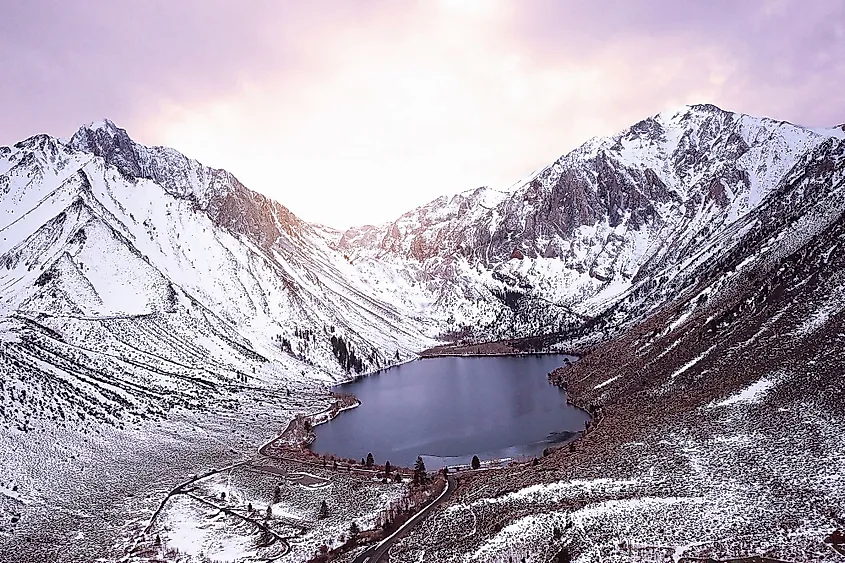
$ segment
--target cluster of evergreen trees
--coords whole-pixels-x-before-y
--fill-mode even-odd
[[[296,337],[306,341],[316,341],[313,330],[309,329],[299,329],[298,326],[295,330],[295,335]]]
[[[301,329],[295,326],[294,333],[295,337],[300,341],[298,348],[297,353],[301,354],[308,350],[309,342],[313,342],[317,340],[312,329]],[[279,343],[280,348],[284,351],[293,354],[292,344],[291,340],[281,335],[277,335],[276,339]]]
[[[492,289],[492,294],[512,310],[516,310],[519,304],[519,302],[525,295],[521,292],[512,290],[506,287],[502,290],[498,289]]]
[[[287,353],[292,353],[292,348],[290,340],[285,337],[282,337],[280,334],[277,338],[280,342],[280,348],[284,351],[289,352]]]
[[[354,350],[348,346],[342,336],[338,336],[332,335],[331,340],[334,355],[342,367],[348,372],[354,369],[357,374],[363,372],[363,362],[361,358],[357,357]]]
[[[334,355],[344,370],[348,372],[354,371],[360,374],[364,369],[364,358],[360,357],[345,340],[342,336],[335,335],[335,326],[324,327],[324,332],[332,335],[330,339]],[[298,339],[297,350],[293,350],[293,341],[281,335],[276,335],[274,339],[282,350],[303,359],[302,355],[308,351],[309,343],[316,342],[316,337],[313,330],[295,327],[294,336]],[[379,367],[381,363],[378,351],[372,350],[367,357],[368,361],[371,366]],[[399,353],[397,349],[395,360],[399,361]]]

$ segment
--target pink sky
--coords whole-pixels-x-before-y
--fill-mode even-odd
[[[840,0],[634,1],[477,0],[260,2],[59,0],[5,3],[0,20],[3,86],[0,90],[0,144],[9,144],[40,132],[68,137],[80,124],[109,117],[141,143],[169,145],[209,165],[229,169],[249,187],[272,196],[304,218],[338,227],[384,221],[438,196],[481,186],[506,187],[594,135],[611,134],[649,115],[687,103],[710,102],[727,109],[815,126],[830,126],[845,122],[845,3]]]

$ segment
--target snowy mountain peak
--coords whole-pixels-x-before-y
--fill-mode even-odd
[[[92,154],[103,158],[106,162],[115,166],[126,175],[134,177],[141,177],[142,173],[133,142],[125,130],[117,127],[113,122],[106,119],[82,127],[76,131],[68,143],[71,148]]]
[[[460,500],[485,509],[468,522],[465,511],[441,511],[443,537],[395,548],[405,560],[471,560],[467,546],[481,546],[474,559],[491,560],[493,549],[545,559],[564,545],[583,560],[622,551],[632,533],[647,540],[647,558],[726,556],[726,538],[739,538],[737,557],[760,552],[788,560],[796,554],[829,555],[820,535],[841,524],[834,511],[842,489],[830,486],[842,472],[842,358],[845,216],[845,143],[842,129],[813,130],[700,105],[647,118],[612,137],[591,140],[506,191],[479,188],[435,200],[384,225],[338,231],[304,222],[277,202],[246,188],[225,170],[210,168],[169,148],[142,146],[108,120],[84,126],[67,143],[42,134],[0,150],[0,421],[7,438],[0,464],[0,560],[55,560],[56,544],[76,548],[65,560],[171,558],[174,538],[193,542],[202,561],[257,544],[255,529],[225,530],[217,510],[264,498],[279,475],[258,479],[248,446],[278,434],[295,414],[317,413],[299,421],[329,418],[340,405],[322,386],[408,359],[447,336],[467,345],[453,352],[478,350],[480,341],[498,341],[489,351],[592,350],[577,363],[549,374],[595,415],[577,445],[550,452],[540,467],[505,469]],[[315,550],[308,542],[344,534],[349,505],[363,498],[350,481],[325,471],[340,486],[329,527],[258,548],[260,555],[302,561]],[[563,519],[578,524],[576,533],[549,541],[549,530],[561,524],[560,502],[577,505]],[[191,495],[157,495],[191,474]],[[287,527],[290,513],[283,502],[273,521],[276,531]],[[668,501],[670,535],[653,533]],[[97,520],[80,532],[85,514],[108,515],[117,525]],[[769,547],[786,538],[805,538],[778,552]],[[150,469],[138,480],[131,465],[138,458]],[[294,517],[311,527],[312,515],[297,508]],[[301,505],[314,514],[314,494]]]
[[[484,188],[464,192],[450,199],[439,198],[380,227],[362,227],[348,230],[337,244],[357,262],[364,260],[393,260],[402,263],[412,280],[440,280],[438,302],[449,303],[456,318],[473,319],[480,300],[492,301],[498,296],[506,296],[507,310],[499,310],[482,332],[511,336],[499,327],[566,326],[575,317],[599,310],[625,292],[640,276],[654,275],[671,266],[721,228],[752,212],[778,185],[803,156],[833,135],[830,131],[816,131],[775,120],[726,111],[711,104],[696,104],[648,117],[613,136],[592,139],[505,192]],[[537,319],[538,309],[546,318]],[[515,334],[528,335],[533,329]]]
[[[92,131],[102,130],[108,133],[114,134],[118,131],[123,129],[118,127],[116,124],[107,118],[104,118],[98,121],[94,121],[80,127],[80,129],[86,129]]]
[[[80,150],[86,150],[90,148],[96,148],[103,152],[105,145],[117,142],[132,142],[125,129],[118,127],[115,123],[105,117],[104,119],[86,124],[80,127],[73,135],[68,142],[69,145]]]
[[[167,193],[181,199],[192,200],[200,209],[208,209],[215,198],[224,198],[233,191],[244,189],[234,176],[224,170],[207,167],[175,150],[165,147],[150,147],[139,144],[132,140],[125,129],[118,127],[109,119],[82,126],[67,143],[70,148],[102,158],[107,165],[115,167],[125,177],[132,180],[147,179],[155,182],[164,188]]]
[[[4,234],[3,252],[48,233],[52,252],[92,256],[75,232],[101,233],[100,246],[131,246],[154,266],[146,279],[164,291],[149,293],[145,312],[173,308],[164,278],[201,300],[205,306],[236,323],[259,324],[262,335],[269,323],[277,322],[276,334],[290,335],[285,318],[300,318],[308,330],[347,326],[343,333],[361,349],[374,350],[372,332],[382,316],[412,336],[384,347],[408,350],[426,336],[471,330],[490,338],[528,335],[575,326],[611,305],[643,277],[660,275],[721,230],[753,211],[777,186],[802,157],[838,130],[816,131],[773,120],[729,112],[707,103],[649,116],[614,136],[593,139],[504,191],[482,186],[453,196],[443,196],[384,225],[355,227],[342,233],[302,221],[280,203],[245,187],[231,173],[204,165],[170,148],[142,146],[111,121],[104,120],[81,127],[66,144],[46,136],[33,137],[8,156],[8,172],[0,181],[14,188],[5,202],[22,201],[7,218],[9,224],[36,207],[42,210]],[[32,262],[15,293],[22,299],[43,293],[39,288],[36,268],[85,285],[67,260],[40,262],[41,249],[11,253],[8,260]],[[363,324],[324,311],[314,316],[305,309],[330,302],[339,303],[355,316],[370,319]],[[85,311],[109,310],[107,291],[86,292]],[[243,285],[243,297],[221,297],[218,281],[222,275]],[[353,308],[345,295],[355,295],[373,314]],[[424,332],[405,324],[411,317],[434,329]],[[62,212],[69,216],[44,231],[38,229]],[[207,251],[215,254],[214,269],[204,269]],[[68,204],[77,197],[83,198],[84,214]],[[70,301],[82,303],[77,286]],[[51,188],[56,196],[39,204]],[[9,308],[22,302],[10,294]]]

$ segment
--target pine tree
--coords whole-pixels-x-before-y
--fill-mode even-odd
[[[392,468],[391,467],[390,461],[389,460],[385,462],[385,474],[388,475],[390,474]]]
[[[349,531],[351,539],[352,538],[356,538],[360,532],[360,529],[357,523],[358,522],[353,521],[350,526]]]
[[[415,463],[413,478],[413,482],[415,485],[424,486],[427,480],[426,468],[423,459],[419,455]]]
[[[374,464],[374,457],[372,453],[368,453],[366,460],[366,466],[371,468]]]
[[[279,485],[276,485],[276,486],[273,493],[273,504],[277,504],[281,502],[281,490]]]
[[[568,548],[565,547],[557,554],[554,560],[555,563],[569,563],[572,561],[572,557],[570,553]]]
[[[471,462],[471,468],[475,470],[479,469],[480,467],[480,461],[477,455],[474,455]]]
[[[318,514],[318,518],[323,519],[327,518],[329,515],[329,510],[327,504],[325,500],[324,499],[321,503]]]
[[[266,510],[265,517],[266,520],[270,520],[271,519],[273,515],[272,511],[272,507],[268,505]]]

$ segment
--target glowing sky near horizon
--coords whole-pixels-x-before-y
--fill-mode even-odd
[[[730,110],[778,118],[809,126],[830,126],[845,122],[845,3],[840,0],[767,0],[690,2],[673,0],[609,0],[592,2],[540,0],[317,1],[311,2],[202,0],[129,2],[59,1],[3,2],[0,35],[4,87],[0,91],[0,144],[9,144],[40,132],[66,137],[82,124],[108,117],[141,143],[171,146],[209,165],[228,169],[249,187],[275,198],[305,219],[339,227],[387,221],[436,197],[485,185],[504,188],[591,137],[612,134],[645,117],[687,103],[709,102]]]

